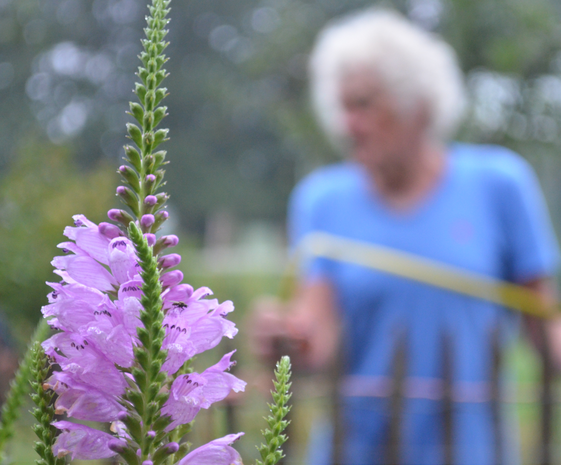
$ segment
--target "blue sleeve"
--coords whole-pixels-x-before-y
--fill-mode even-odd
[[[528,163],[520,158],[515,158],[508,170],[508,175],[503,180],[500,190],[500,206],[503,213],[503,227],[505,228],[506,246],[505,262],[506,266],[506,279],[519,283],[523,283],[538,278],[552,276],[556,274],[559,262],[559,250],[545,201],[536,174]]]
[[[302,248],[304,239],[311,233],[323,230],[322,223],[322,206],[324,202],[325,186],[320,175],[313,173],[298,184],[294,189],[290,197],[288,207],[288,236],[291,253],[298,251],[299,262],[299,274],[306,281],[313,281],[327,278],[329,273],[330,261],[326,259],[311,256]]]

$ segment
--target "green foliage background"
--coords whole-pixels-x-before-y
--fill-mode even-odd
[[[360,0],[176,0],[172,6],[167,88],[172,92],[167,101],[171,142],[166,144],[171,163],[167,176],[172,210],[179,221],[179,230],[200,242],[209,213],[227,209],[241,222],[261,219],[283,224],[288,194],[296,181],[316,165],[338,159],[317,128],[309,109],[306,82],[306,59],[317,31],[331,18],[354,9],[378,5],[393,6],[428,29],[441,33],[458,51],[473,101],[459,139],[508,145],[532,161],[542,179],[557,230],[561,224],[561,198],[556,175],[561,168],[559,128],[561,124],[561,2],[557,0],[398,0],[379,2]],[[47,290],[43,282],[53,277],[49,263],[72,214],[83,212],[96,221],[103,221],[105,211],[114,205],[115,170],[119,164],[124,142],[127,102],[131,97],[145,7],[143,0],[0,0],[0,275],[0,311],[15,323],[37,318]]]
[[[44,281],[59,281],[52,272],[51,259],[60,252],[55,246],[63,240],[62,233],[65,226],[71,224],[73,214],[83,213],[95,221],[104,221],[108,207],[113,203],[115,183],[114,169],[104,162],[87,172],[79,171],[69,150],[35,141],[23,145],[10,168],[10,175],[3,178],[0,187],[0,244],[0,305],[17,332],[26,335],[30,330],[30,322],[38,319],[40,306],[45,304],[45,297],[49,290]]]

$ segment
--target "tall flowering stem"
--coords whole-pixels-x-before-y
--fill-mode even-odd
[[[128,389],[123,397],[123,405],[128,409],[128,414],[123,420],[132,438],[140,448],[141,461],[147,460],[156,454],[156,449],[166,435],[163,431],[171,421],[170,416],[162,416],[161,411],[164,404],[168,399],[169,393],[160,391],[167,379],[166,374],[161,370],[167,356],[167,352],[161,348],[166,333],[162,327],[164,316],[161,296],[162,288],[156,259],[153,255],[152,249],[135,223],[130,223],[129,228],[129,236],[135,247],[142,271],[141,276],[143,281],[140,316],[140,320],[144,326],[137,329],[139,344],[134,348],[135,366],[131,372],[136,386],[132,386]],[[150,431],[162,431],[159,435],[150,435]],[[163,458],[167,457],[170,453],[162,450]],[[159,447],[167,447],[167,442]]]
[[[155,129],[166,114],[166,107],[158,106],[168,91],[159,87],[166,75],[164,70],[169,0],[152,0],[144,40],[135,93],[140,100],[130,104],[130,113],[139,124],[127,124],[128,135],[135,145],[126,145],[125,150],[129,164],[118,168],[123,180],[116,193],[130,210],[110,210],[107,216],[116,223],[93,223],[83,215],[74,215],[74,226],[65,227],[64,234],[69,240],[58,245],[64,255],[54,257],[52,263],[61,281],[47,284],[54,290],[48,295],[49,303],[41,309],[45,320],[57,333],[40,344],[36,343],[24,360],[3,415],[0,432],[0,448],[10,435],[28,378],[32,380],[32,397],[37,406],[33,413],[38,422],[34,429],[40,440],[37,444],[40,465],[59,465],[66,462],[66,455],[72,460],[94,460],[115,457],[130,465],[242,465],[241,456],[232,446],[244,433],[230,434],[190,451],[189,441],[180,442],[189,431],[198,412],[227,397],[229,393],[243,391],[247,384],[228,372],[234,363],[231,352],[199,374],[189,366],[193,356],[218,346],[223,337],[233,338],[238,330],[227,317],[234,309],[232,302],[208,298],[212,293],[206,286],[196,290],[182,282],[184,274],[174,268],[182,260],[178,254],[161,255],[164,250],[178,244],[177,236],[155,236],[168,214],[164,206],[169,195],[156,192],[163,184],[166,151],[154,151],[167,137],[167,129]],[[286,357],[278,364],[269,429],[264,432],[267,444],[260,449],[265,464],[272,465],[282,457],[281,445],[287,440],[282,433],[288,422],[283,418],[288,411],[290,364]],[[39,327],[36,339],[43,341],[44,324]],[[54,420],[55,415],[82,421]],[[106,427],[95,429],[91,423],[103,423]]]
[[[36,406],[32,411],[37,423],[34,427],[34,431],[39,439],[35,444],[35,450],[42,459],[35,461],[39,465],[64,465],[64,459],[56,458],[53,454],[52,449],[55,439],[57,431],[51,424],[55,416],[53,404],[54,393],[52,391],[43,389],[43,384],[46,379],[50,369],[47,358],[39,342],[34,342],[31,349],[30,381],[32,389],[31,397]]]
[[[163,66],[168,59],[163,53],[168,45],[164,40],[168,32],[165,28],[169,21],[166,17],[169,13],[170,0],[153,0],[147,20],[147,26],[144,30],[146,37],[142,42],[144,50],[139,54],[143,66],[139,67],[137,75],[141,81],[136,83],[135,91],[140,103],[130,102],[130,115],[134,117],[139,124],[127,123],[128,136],[136,146],[127,145],[124,150],[131,166],[123,165],[118,169],[124,185],[118,187],[117,194],[130,209],[133,215],[121,210],[110,210],[110,217],[128,227],[131,221],[138,219],[142,233],[154,233],[167,218],[168,214],[162,209],[169,197],[166,193],[156,194],[156,190],[163,184],[164,170],[160,168],[165,164],[166,152],[162,150],[155,152],[156,148],[167,139],[168,129],[155,129],[167,114],[167,107],[159,105],[167,95],[167,89],[160,86],[167,74]],[[157,249],[161,249],[163,244],[159,244]]]
[[[262,460],[257,460],[255,465],[275,465],[284,455],[281,447],[287,441],[287,437],[283,432],[290,422],[284,419],[290,410],[289,401],[292,395],[289,390],[291,386],[290,380],[291,372],[291,366],[289,356],[283,356],[277,364],[275,372],[276,381],[274,381],[275,391],[271,391],[273,398],[273,403],[269,405],[271,413],[266,419],[269,428],[265,429],[262,433],[266,441],[266,445],[262,444],[258,447]]]
[[[165,151],[154,151],[167,138],[167,129],[155,129],[166,113],[166,108],[158,105],[168,92],[159,87],[166,75],[163,65],[167,59],[164,55],[169,0],[153,0],[145,31],[146,36],[135,91],[140,103],[130,103],[130,113],[139,124],[127,124],[128,133],[134,144],[125,147],[128,163],[118,168],[124,183],[117,188],[117,194],[130,210],[109,210],[108,217],[120,225],[108,223],[95,224],[82,215],[74,215],[74,227],[67,227],[64,232],[69,240],[58,245],[66,255],[55,257],[52,263],[63,282],[48,284],[54,289],[49,295],[49,303],[42,311],[50,326],[59,332],[42,344],[54,370],[43,385],[57,394],[54,406],[57,414],[84,421],[110,423],[110,433],[79,423],[64,420],[51,423],[60,433],[52,447],[53,457],[87,460],[108,458],[117,455],[129,465],[142,465],[212,463],[228,465],[242,463],[239,455],[230,445],[244,433],[232,434],[190,451],[187,442],[179,444],[198,412],[225,398],[232,391],[243,391],[246,383],[227,372],[234,363],[231,359],[233,352],[223,356],[219,362],[200,373],[193,372],[189,364],[193,356],[216,346],[224,336],[231,338],[237,333],[236,326],[225,317],[234,309],[232,302],[206,298],[213,293],[207,288],[193,289],[189,284],[182,284],[183,274],[178,270],[171,270],[182,261],[178,254],[160,255],[167,248],[178,244],[177,236],[156,237],[156,233],[168,215],[164,208],[168,195],[156,190],[163,185]]]

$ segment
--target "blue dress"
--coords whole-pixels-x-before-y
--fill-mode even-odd
[[[341,386],[345,435],[343,463],[351,465],[383,463],[389,425],[389,398],[396,344],[405,335],[406,370],[401,429],[401,464],[436,465],[444,463],[443,402],[438,390],[442,388],[444,353],[450,358],[453,405],[453,455],[455,465],[490,465],[495,463],[495,432],[489,392],[493,356],[492,343],[495,334],[499,334],[500,344],[504,345],[517,334],[518,315],[492,303],[345,262],[317,258],[307,263],[302,271],[305,281],[326,280],[333,286],[343,326],[343,348],[346,360]],[[393,248],[476,273],[517,283],[555,274],[558,262],[558,249],[545,204],[534,171],[520,156],[502,147],[455,144],[450,147],[445,173],[433,193],[412,211],[405,213],[394,212],[378,198],[364,169],[356,163],[346,162],[318,169],[300,182],[293,192],[289,206],[289,233],[291,244],[295,245],[310,232],[321,231],[343,237]],[[329,451],[327,435],[310,462],[317,464],[327,463],[320,450]],[[504,455],[505,464],[517,463],[516,453]]]

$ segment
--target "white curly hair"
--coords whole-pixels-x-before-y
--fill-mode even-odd
[[[429,115],[428,131],[439,140],[444,140],[452,136],[461,120],[465,104],[465,92],[462,74],[453,49],[439,37],[416,26],[394,11],[377,8],[370,8],[333,21],[320,32],[310,58],[309,66],[312,103],[318,119],[329,138],[338,146],[346,140],[343,119],[343,111],[340,100],[340,80],[345,73],[357,66],[369,67],[395,99],[404,116],[420,104],[425,104]]]

